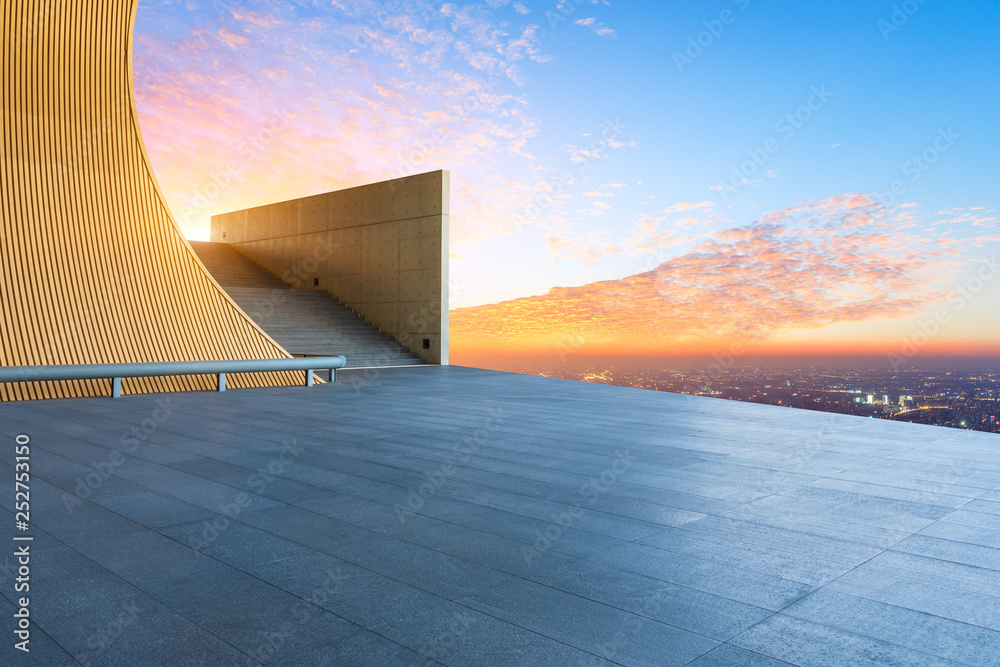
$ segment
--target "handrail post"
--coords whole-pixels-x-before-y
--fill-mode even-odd
[[[220,393],[226,391],[226,372],[220,372],[217,376],[217,388]]]
[[[306,373],[305,378],[305,386],[309,387],[313,386],[314,382],[313,373],[315,372],[311,369],[309,369],[304,372]]]
[[[113,377],[112,380],[112,398],[121,398],[121,391],[122,377]]]

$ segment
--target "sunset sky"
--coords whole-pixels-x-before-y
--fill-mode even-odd
[[[453,360],[482,348],[702,354],[740,343],[760,353],[889,353],[916,337],[920,353],[1000,354],[1000,187],[1000,122],[1000,4],[851,0],[835,3],[735,0],[628,3],[615,0],[443,2],[308,0],[141,0],[136,28],[134,74],[143,135],[159,182],[179,223],[190,239],[207,239],[211,214],[444,168],[452,171],[451,288]]]

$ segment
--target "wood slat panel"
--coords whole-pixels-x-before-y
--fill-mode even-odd
[[[132,82],[132,39],[137,0],[0,0],[3,44],[0,60],[3,117],[0,127],[0,365],[24,365],[232,359],[285,358],[291,356],[259,329],[212,279],[189,246],[167,206],[153,174],[141,137]],[[58,397],[108,395],[109,380],[0,385],[0,401]],[[213,389],[213,377],[126,378],[122,393]],[[232,388],[301,384],[301,372],[230,375]]]

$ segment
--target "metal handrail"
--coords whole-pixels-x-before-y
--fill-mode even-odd
[[[182,375],[218,375],[217,387],[220,392],[226,390],[226,373],[305,371],[305,386],[313,386],[313,372],[329,369],[331,382],[335,380],[335,371],[346,366],[346,356],[337,356],[272,359],[224,360],[60,365],[30,366],[0,366],[0,383],[82,380],[91,379],[112,379],[112,398],[121,398],[121,379],[127,377],[148,377]]]

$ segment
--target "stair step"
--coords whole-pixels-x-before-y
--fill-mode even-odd
[[[294,355],[345,355],[348,368],[424,364],[422,359],[402,346],[350,308],[335,296],[320,290],[295,289],[227,243],[191,242],[191,246],[216,281],[247,314],[284,349]]]

